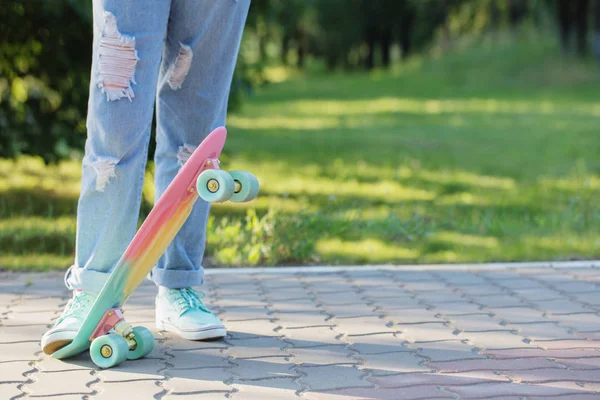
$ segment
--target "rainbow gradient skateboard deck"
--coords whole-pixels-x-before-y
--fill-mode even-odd
[[[91,357],[95,364],[104,369],[117,365],[126,359],[135,359],[143,357],[151,352],[154,346],[154,340],[151,332],[147,328],[138,327],[133,328],[124,321],[121,308],[135,290],[146,277],[169,245],[191,212],[198,197],[208,202],[231,201],[240,202],[252,200],[258,193],[258,181],[251,173],[243,171],[233,171],[229,173],[219,169],[218,159],[224,146],[227,133],[223,126],[212,131],[196,149],[157,202],[115,267],[93,305],[90,312],[73,341],[53,353],[52,357],[62,359],[74,356],[89,349]]]

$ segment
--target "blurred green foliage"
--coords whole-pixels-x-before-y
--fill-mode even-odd
[[[556,0],[261,0],[253,0],[231,91],[229,110],[237,110],[256,88],[273,80],[266,70],[276,64],[300,71],[311,65],[325,65],[329,70],[389,67],[404,60],[411,54],[432,50],[446,52],[453,49],[458,39],[466,36],[481,37],[488,31],[514,30],[520,25],[527,24],[539,30],[547,29],[555,18]],[[7,0],[0,2],[0,127],[0,157],[14,157],[22,154],[39,155],[47,162],[80,157],[85,141],[85,123],[90,74],[92,42],[92,1],[64,0]],[[571,0],[575,3],[588,4],[589,0]],[[579,26],[576,21],[564,26]]]
[[[0,102],[0,156],[11,157],[24,153],[41,155],[47,162],[70,156],[70,148],[82,148],[85,138],[85,117],[91,60],[91,47],[92,33],[90,28],[91,10],[84,2],[60,0],[49,2],[28,0],[0,2]]]

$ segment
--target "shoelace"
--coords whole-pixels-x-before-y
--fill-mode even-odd
[[[83,315],[81,315],[84,307],[88,305],[92,301],[87,294],[82,293],[69,300],[63,312],[59,318],[56,322],[56,325],[60,324],[62,321],[68,317],[74,317],[72,318],[82,319]]]
[[[201,300],[204,296],[204,294],[200,295],[190,288],[183,288],[181,289],[176,289],[172,291],[173,296],[172,298],[176,307],[181,314],[190,310],[201,310],[208,313],[212,313],[207,308]]]

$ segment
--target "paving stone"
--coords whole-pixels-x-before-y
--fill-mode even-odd
[[[253,380],[275,378],[282,378],[284,377],[293,378],[298,376],[292,369],[295,365],[286,360],[284,357],[263,357],[265,358],[245,359],[237,359],[233,362],[238,365],[230,370],[236,376],[235,380]]]
[[[49,311],[31,312],[23,313],[15,312],[10,314],[6,320],[4,320],[5,324],[14,326],[23,325],[50,325],[60,314],[56,311]]]
[[[263,287],[268,290],[280,290],[288,288],[302,287],[305,285],[295,276],[289,276],[279,275],[273,279],[261,279],[260,282]]]
[[[443,320],[435,317],[435,313],[424,310],[422,306],[421,308],[417,308],[394,310],[389,310],[384,313],[386,319],[390,319],[397,323],[401,325],[410,324],[419,324],[432,323],[443,322]]]
[[[494,350],[484,349],[480,351],[480,354],[491,356],[498,359],[515,358],[532,358],[543,357],[556,358],[560,363],[560,359],[574,359],[590,357],[595,357],[598,355],[598,351],[594,349],[578,349],[556,350],[547,350],[534,348],[530,349],[516,348],[518,349],[500,349]]]
[[[40,354],[39,339],[60,312],[69,295],[62,285],[62,274],[33,274],[25,275],[0,273],[0,289],[0,379],[33,380],[24,386],[24,391],[68,399],[81,397],[94,391],[99,398],[144,397],[211,399],[224,398],[235,388],[234,399],[282,399],[303,397],[309,399],[368,398],[418,399],[469,398],[503,399],[597,398],[600,391],[600,297],[595,282],[600,282],[600,271],[540,268],[472,267],[472,271],[428,266],[391,271],[365,270],[332,273],[286,274],[273,273],[225,275],[208,275],[204,288],[208,301],[230,329],[226,340],[210,342],[189,342],[167,332],[157,333],[155,351],[146,359],[126,362],[115,368],[97,371],[86,353],[62,362]],[[155,285],[146,281],[127,303],[127,320],[153,328]],[[8,398],[21,393],[14,384],[0,384],[0,398]],[[509,378],[535,384],[509,384]],[[34,279],[35,285],[26,288],[24,279]],[[10,389],[18,393],[6,396]]]
[[[235,341],[234,345],[227,349],[226,354],[228,354],[235,358],[242,358],[273,357],[286,357],[290,355],[280,348],[290,346],[276,338],[268,337],[262,337],[260,338]]]
[[[460,373],[476,371],[517,371],[544,368],[558,368],[562,366],[545,358],[531,358],[529,359],[508,359],[504,360],[490,359],[475,359],[451,361],[429,362],[426,364],[441,373]]]
[[[485,358],[485,356],[476,353],[474,347],[457,340],[455,341],[432,342],[430,343],[420,344],[419,347],[418,354],[428,359],[433,362],[444,361],[448,361],[468,359]]]
[[[560,359],[555,362],[574,370],[582,370],[589,369],[600,370],[600,356],[596,357],[589,358],[571,359]]]
[[[351,307],[343,306],[327,306],[327,313],[334,315],[337,318],[350,318],[363,316],[367,316],[377,314],[374,312],[376,305],[359,304]],[[282,315],[283,314],[278,314],[278,317]]]
[[[535,348],[535,345],[525,342],[523,337],[508,331],[489,331],[487,332],[463,332],[458,335],[458,339],[467,339],[469,343],[480,348],[484,348],[488,350],[514,348]]]
[[[397,400],[399,399],[406,400],[439,399],[453,399],[452,395],[443,391],[439,388],[432,386],[416,386],[418,387],[385,389],[379,388],[353,388],[336,390],[325,392],[311,392],[303,393],[303,397],[310,400],[334,400],[357,399]]]
[[[489,296],[479,296],[475,297],[477,303],[481,304],[486,307],[492,309],[500,308],[517,307],[525,307],[530,306],[517,297],[511,296],[505,293],[497,295]]]
[[[361,366],[358,368],[368,370],[375,376],[387,375],[401,373],[430,372],[431,369],[422,365],[424,359],[411,352],[401,351],[401,352],[374,354],[369,355],[361,354],[356,355],[361,361]]]
[[[331,293],[321,294],[317,296],[319,302],[324,303],[325,307],[329,305],[336,305],[349,304],[347,305],[356,304],[364,304],[365,300],[363,296],[353,291],[347,291],[349,292]]]
[[[26,299],[11,306],[11,310],[15,313],[27,313],[52,312],[60,312],[67,302],[67,300],[59,297],[39,297],[41,298]],[[1,297],[0,299],[0,305],[1,303]]]
[[[477,275],[493,281],[502,281],[502,283],[506,283],[503,281],[514,280],[521,280],[524,278],[513,271],[507,269],[502,270],[486,271],[477,271]]]
[[[511,328],[501,325],[501,321],[497,320],[490,316],[478,314],[479,315],[460,315],[449,317],[447,317],[451,322],[454,328],[462,331],[471,332],[477,332],[501,330],[510,330]]]
[[[372,298],[373,302],[372,304],[385,312],[391,310],[403,309],[408,308],[413,308],[424,307],[420,300],[413,296],[401,296],[399,297],[390,297]]]
[[[545,349],[555,350],[566,349],[591,348],[595,349],[600,350],[600,341],[581,340],[567,339],[561,340],[555,340],[543,341],[539,340],[535,342],[536,345]]]
[[[200,349],[171,352],[175,357],[167,362],[173,365],[173,368],[196,368],[219,367],[224,367],[228,365],[227,356],[223,354],[221,348],[204,348]]]
[[[485,313],[480,306],[471,302],[464,301],[466,302],[439,304],[435,304],[435,309],[431,311],[439,312],[444,315],[449,317],[457,315],[463,315],[478,314]]]
[[[573,294],[574,298],[575,299],[580,302],[583,303],[589,304],[597,307],[600,306],[600,291],[598,290],[597,290],[593,292],[581,293],[582,294],[575,293]]]
[[[0,390],[6,382],[20,382],[25,381],[28,379],[22,374],[31,370],[30,362],[24,361],[18,361],[20,362],[0,363]]]
[[[353,292],[352,282],[340,278],[333,281],[319,282],[310,282],[310,289],[319,295],[324,294],[328,294],[349,292]]]
[[[301,313],[278,313],[273,316],[277,319],[274,323],[283,327],[292,328],[314,326],[333,326],[332,322],[326,320],[330,317],[323,312],[316,310],[311,310]]]
[[[191,341],[183,339],[173,333],[167,332],[160,332],[155,338],[156,345],[158,346],[159,344],[175,351],[184,350],[208,349],[221,348],[226,348],[230,346],[223,339],[219,340],[205,341]]]
[[[361,379],[363,372],[347,365],[330,365],[326,366],[306,367],[299,366],[298,370],[305,374],[301,377],[300,382],[308,386],[315,391],[349,387],[369,387],[373,386],[371,383]],[[328,379],[322,379],[325,375]]]
[[[583,338],[589,340],[600,340],[600,331],[595,331],[589,332],[573,332],[573,334],[577,337]]]
[[[424,281],[428,281],[434,279],[434,275],[429,272],[423,271],[395,271],[388,273],[396,278],[399,281],[405,283],[409,282]]]
[[[235,398],[243,400],[276,400],[299,399],[300,397],[296,395],[296,391],[300,389],[300,387],[293,379],[287,378],[280,379],[271,379],[267,381],[262,381],[239,383],[233,383],[231,386],[239,391],[235,393]]]
[[[4,399],[10,399],[17,398],[23,394],[23,392],[18,388],[18,384],[0,384],[0,395]]]
[[[4,320],[0,326],[0,343],[10,343],[30,341],[39,341],[44,333],[49,329],[47,324],[39,324],[15,325],[10,321]],[[0,361],[2,359],[2,355],[0,353]],[[0,348],[0,352],[2,352]]]
[[[219,316],[224,322],[233,321],[240,321],[256,319],[268,319],[272,317],[269,313],[268,308],[264,305],[259,306],[249,307],[239,307],[228,309],[223,309]]]
[[[576,394],[570,394],[567,396],[562,396],[565,398],[569,400],[591,400],[598,399],[598,393],[584,392],[580,392]],[[547,400],[547,397],[537,396],[528,396],[527,399],[530,400]]]
[[[456,340],[457,338],[454,332],[455,328],[448,324],[440,322],[436,323],[431,323],[407,325],[399,325],[396,327],[402,331],[402,337],[411,342],[419,343],[424,342],[439,341]]]
[[[164,369],[164,365],[161,360],[155,359],[144,358],[132,361],[127,361],[114,368],[100,370],[96,374],[102,381],[107,382],[131,381],[138,380],[161,380],[165,376],[159,370]]]
[[[87,351],[66,360],[58,360],[46,355],[34,365],[42,372],[46,372],[50,373],[59,372],[78,371],[78,370],[91,372],[89,371],[96,369],[96,367],[91,360]]]
[[[390,352],[405,351],[410,352],[415,351],[405,346],[404,347],[405,340],[389,333],[385,333],[381,334],[347,337],[346,341],[351,344],[350,348],[362,354],[377,354]]]
[[[136,398],[143,399],[152,399],[156,395],[162,391],[162,388],[158,387],[154,379],[149,379],[145,380],[124,381],[118,382],[101,382],[93,387],[99,392],[93,396],[94,400],[134,399]]]
[[[334,345],[329,346],[306,348],[291,348],[287,350],[293,355],[293,359],[291,360],[297,364],[308,365],[318,365],[341,364],[356,364],[356,361],[349,355],[353,352],[345,347],[347,346]]]
[[[508,307],[506,308],[488,308],[487,310],[493,313],[496,319],[504,321],[509,325],[516,324],[525,323],[529,324],[539,322],[548,322],[548,318],[544,317],[543,312],[532,308],[516,307]]]
[[[564,326],[569,327],[581,332],[590,331],[600,331],[600,317],[594,313],[587,313],[585,314],[559,315],[549,315],[548,318],[550,320],[555,321]]]
[[[568,329],[557,325],[553,322],[547,321],[546,323],[522,324],[511,324],[510,327],[517,330],[520,335],[531,339],[537,342],[539,340],[553,340],[565,338],[577,338]]]
[[[310,298],[310,295],[308,291],[301,287],[299,288],[295,288],[287,289],[279,291],[269,291],[265,294],[270,303],[275,303],[286,300],[291,299],[306,298]]]
[[[474,274],[470,272],[460,271],[462,272],[452,271],[441,271],[435,274],[441,278],[453,285],[461,286],[478,286],[485,285],[486,281],[481,277]]]
[[[38,372],[29,377],[35,381],[26,385],[26,388],[29,393],[36,396],[48,396],[69,395],[78,394],[82,395],[91,393],[93,391],[86,385],[97,379],[92,376],[90,371],[82,370],[75,371],[55,372],[51,373],[43,372]]]
[[[465,295],[461,293],[448,290],[443,291],[419,292],[416,292],[418,298],[432,305],[447,303],[452,302],[464,302],[469,300]]]
[[[476,298],[488,296],[496,296],[506,294],[506,290],[500,287],[495,286],[488,283],[478,286],[460,286],[459,289],[461,293],[465,294],[466,297],[474,297]]]
[[[170,395],[176,395],[187,394],[191,392],[218,392],[227,393],[231,392],[231,388],[223,382],[231,378],[231,374],[228,370],[221,368],[194,368],[192,369],[170,369],[164,372],[171,378],[163,382],[163,388],[170,391]]]
[[[290,299],[274,303],[270,308],[276,313],[285,313],[304,312],[307,310],[320,310],[316,305],[315,301],[310,298],[303,297],[303,298],[294,299]]]
[[[580,293],[597,291],[600,287],[599,285],[591,282],[574,281],[572,282],[565,282],[555,283],[553,286],[561,292],[577,294]]]
[[[511,377],[515,378],[524,383],[532,383],[536,384],[554,382],[583,382],[600,383],[600,375],[597,370],[578,370],[574,371],[565,369],[548,368],[546,369],[524,370],[517,373],[510,373]]]
[[[583,390],[579,391],[561,387],[556,385],[542,385],[522,384],[500,383],[482,383],[482,384],[453,387],[447,390],[456,394],[462,399],[477,399],[488,398],[492,392],[495,396],[517,396],[531,398],[538,397],[546,399],[556,396],[566,396],[563,398],[571,400],[577,395],[586,394]]]
[[[529,289],[534,289],[541,290],[545,288],[545,286],[539,282],[533,279],[523,278],[522,279],[510,280],[503,281],[499,283],[499,285],[512,291],[516,290]]]
[[[239,299],[235,297],[219,299],[214,301],[213,304],[221,308],[228,309],[239,307],[264,307],[264,302],[258,295],[255,299],[251,300],[245,300]]]
[[[365,289],[361,287],[361,295],[366,299],[370,301],[378,303],[385,299],[389,301],[401,301],[405,299],[413,297],[414,295],[406,291],[401,288],[394,286],[383,286],[381,287],[376,287]]]
[[[532,302],[538,301],[553,300],[562,297],[561,294],[554,290],[544,287],[539,288],[515,289],[513,290],[518,296]]]
[[[464,376],[445,374],[423,373],[411,373],[392,376],[376,377],[369,377],[368,380],[382,388],[397,388],[424,385],[432,385],[448,387],[472,385],[478,385],[490,381],[477,378],[473,378]],[[503,376],[490,374],[489,376],[494,378],[494,381],[500,381],[509,382],[509,379]]]
[[[447,284],[437,279],[431,279],[433,280],[426,281],[412,282],[406,283],[405,288],[411,291],[422,292],[450,292],[451,290]],[[426,295],[426,293],[418,293],[421,294]]]
[[[41,355],[41,348],[39,342],[15,342],[9,343],[0,344],[0,362],[13,361],[31,361],[39,359]]]
[[[535,304],[539,309],[549,313],[557,315],[561,314],[582,313],[588,313],[594,311],[589,308],[586,308],[582,305],[564,298],[559,298],[561,299],[557,299],[542,301],[536,301]]]
[[[279,333],[285,336],[286,341],[292,343],[294,347],[310,347],[327,345],[332,344],[337,344],[344,343],[336,338],[341,334],[328,327],[307,327],[309,328],[291,329],[285,328],[279,331]]]
[[[280,335],[273,331],[278,325],[267,320],[245,320],[243,321],[228,321],[224,324],[227,329],[233,331],[243,332],[248,335],[265,336],[275,337]]]
[[[365,317],[360,317],[348,319],[334,319],[335,327],[336,331],[350,336],[359,335],[379,333],[392,333],[398,331],[393,327],[388,326],[388,322],[384,319],[377,316],[369,316]]]

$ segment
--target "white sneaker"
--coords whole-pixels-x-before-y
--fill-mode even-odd
[[[62,313],[55,323],[53,327],[44,334],[41,340],[41,346],[44,352],[49,355],[71,343],[79,330],[84,320],[87,316],[95,300],[95,296],[79,290],[73,292],[73,297],[70,299]]]
[[[221,338],[225,336],[227,332],[221,320],[205,306],[201,300],[204,294],[200,295],[191,288],[172,289],[160,286],[156,300],[156,325],[157,329],[176,333],[184,339],[193,340],[201,340]]]

